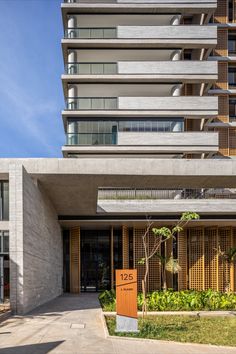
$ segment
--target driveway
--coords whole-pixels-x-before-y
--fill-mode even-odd
[[[97,294],[82,294],[78,296],[72,295],[64,295],[38,308],[27,315],[22,317],[17,316],[13,317],[1,324],[0,329],[0,354],[44,354],[48,353],[63,354],[151,354],[227,354],[236,353],[236,348],[229,348],[193,345],[179,344],[160,341],[152,341],[121,339],[105,338],[105,334],[101,317],[101,309],[97,298]]]

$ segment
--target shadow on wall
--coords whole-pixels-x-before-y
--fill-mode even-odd
[[[42,354],[46,354],[57,347],[65,341],[56,341],[54,342],[42,343],[26,345],[14,347],[9,347],[0,349],[0,354],[34,354],[32,353],[37,354],[35,353]]]

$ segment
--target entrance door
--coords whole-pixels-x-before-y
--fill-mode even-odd
[[[109,230],[101,231],[103,230],[81,230],[81,291],[87,292],[96,291],[100,291],[112,288],[111,287],[111,255],[110,234]]]
[[[3,302],[4,300],[4,260],[3,256],[0,256],[0,302]]]

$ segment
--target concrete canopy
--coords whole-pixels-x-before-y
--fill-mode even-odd
[[[119,187],[142,188],[178,188],[229,187],[234,188],[236,185],[236,160],[226,159],[201,160],[175,159],[131,158],[127,159],[123,158],[79,158],[75,159],[0,159],[0,178],[5,178],[11,168],[11,165],[22,165],[30,176],[34,179],[36,184],[39,183],[45,191],[53,204],[58,215],[67,216],[81,216],[86,215],[93,216],[97,215],[97,195],[99,187]],[[145,214],[145,211],[140,214]]]

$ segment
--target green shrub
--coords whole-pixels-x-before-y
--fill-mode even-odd
[[[211,290],[203,291],[188,290],[178,291],[173,291],[171,289],[165,292],[161,291],[155,291],[148,294],[147,297],[148,311],[188,311],[211,310],[236,310],[236,293],[223,293]],[[101,294],[100,293],[99,299],[104,310],[105,311],[115,311],[116,302],[114,290],[108,291],[107,290]],[[139,292],[137,301],[138,303],[138,309],[141,310],[143,301],[143,295]]]

